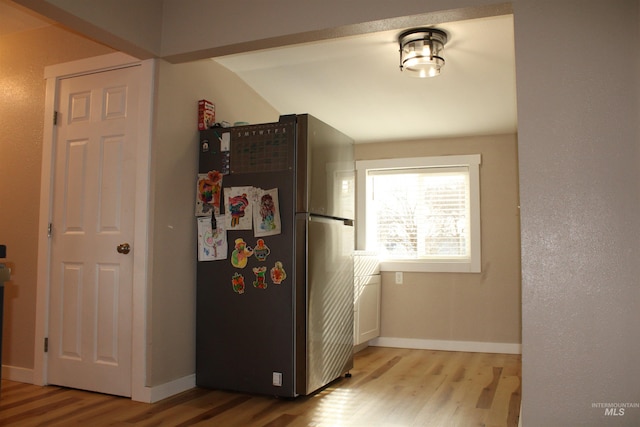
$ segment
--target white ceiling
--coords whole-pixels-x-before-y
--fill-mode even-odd
[[[517,129],[513,16],[500,16],[438,25],[450,36],[444,51],[446,63],[440,76],[420,80],[400,72],[397,36],[402,30],[390,31],[217,58],[218,62],[238,75],[281,113],[310,113],[348,134],[358,142],[515,133]]]
[[[389,31],[216,58],[217,62],[234,72],[282,114],[309,113],[334,126],[359,142],[365,142],[515,133],[517,129],[514,43],[512,15],[446,23],[437,27],[448,33],[449,39],[444,51],[446,63],[440,76],[427,79],[417,79],[400,72],[397,35],[404,30]],[[0,0],[0,36],[52,24],[37,15],[6,0]]]

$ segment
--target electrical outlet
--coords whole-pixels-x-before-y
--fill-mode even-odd
[[[282,373],[280,372],[273,372],[272,375],[272,382],[273,386],[281,387],[282,385]]]
[[[403,284],[403,272],[396,272],[395,275],[395,283],[398,284]]]

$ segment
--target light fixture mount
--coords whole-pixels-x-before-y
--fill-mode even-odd
[[[444,31],[433,28],[416,28],[401,33],[398,37],[400,56],[400,70],[405,71],[414,76],[423,78],[436,76],[440,74],[441,68],[446,64],[443,55],[444,46],[448,40],[448,36]]]

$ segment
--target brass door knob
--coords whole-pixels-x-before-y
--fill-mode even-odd
[[[127,254],[129,253],[131,248],[129,244],[128,243],[124,243],[117,246],[117,251],[118,253]]]

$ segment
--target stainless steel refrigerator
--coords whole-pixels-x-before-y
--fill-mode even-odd
[[[219,204],[220,216],[215,215],[211,230],[226,229],[217,236],[226,235],[226,250],[220,245],[216,260],[198,262],[197,276],[196,384],[202,387],[289,397],[310,394],[348,372],[353,366],[353,282],[354,218],[355,210],[353,140],[309,114],[281,116],[278,122],[207,130],[200,133],[199,179],[213,171],[219,181],[203,200],[210,207]],[[243,221],[247,227],[249,214],[254,218],[251,228],[238,229],[237,225]],[[259,194],[267,194],[271,199],[266,211]],[[253,209],[238,219],[238,211],[250,205]],[[272,231],[261,230],[265,216]]]

